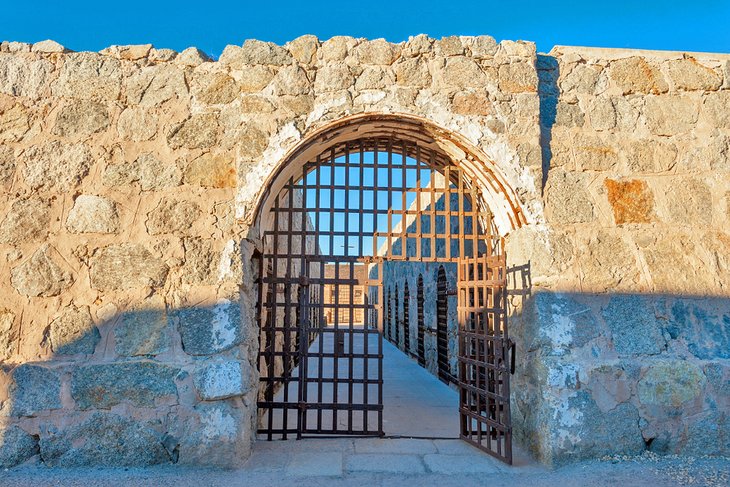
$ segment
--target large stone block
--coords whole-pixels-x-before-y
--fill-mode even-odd
[[[169,161],[162,161],[152,153],[147,153],[139,156],[139,158],[135,161],[138,177],[142,190],[147,191],[157,190],[164,188],[176,187],[180,184],[182,176],[181,172],[176,163]]]
[[[201,403],[195,406],[191,420],[184,425],[176,436],[179,436],[179,464],[188,465],[204,465],[226,467],[240,466],[249,455],[251,447],[251,429],[247,425],[251,419],[247,415],[247,410],[234,407],[227,401],[216,401],[212,402]]]
[[[187,184],[211,188],[232,188],[236,186],[236,170],[233,158],[230,154],[220,154],[208,152],[193,160],[185,169],[183,175],[184,183]]]
[[[506,93],[522,93],[526,92],[533,93],[537,92],[538,81],[537,72],[534,66],[528,62],[514,62],[509,64],[504,64],[499,67],[499,88]]]
[[[386,65],[390,65],[396,60],[399,55],[397,47],[383,39],[377,39],[360,42],[354,49],[353,53],[359,64]]]
[[[693,91],[691,90],[712,91],[719,89],[722,84],[722,77],[712,69],[699,63],[697,60],[691,57],[680,59],[667,61],[666,65],[669,78],[672,82],[675,90]]]
[[[620,357],[631,357],[639,355],[656,355],[666,349],[666,341],[663,335],[661,325],[655,316],[653,299],[634,295],[619,295],[611,298],[608,304],[602,308],[602,316],[610,331],[615,350]]]
[[[317,71],[314,83],[314,88],[316,93],[324,93],[337,91],[349,88],[353,85],[354,81],[353,75],[348,65],[344,63],[334,63],[326,65]]]
[[[94,195],[79,195],[76,199],[66,221],[66,227],[70,233],[116,233],[119,226],[119,217],[117,211],[115,202],[107,198]]]
[[[316,60],[316,54],[320,43],[316,36],[312,35],[303,35],[287,43],[285,47],[287,48],[295,60],[303,64],[309,64]]]
[[[558,83],[562,93],[575,93],[594,94],[596,85],[600,75],[603,70],[603,66],[591,64],[578,63],[573,65],[571,70],[568,66],[561,66],[561,74]]]
[[[430,85],[432,78],[430,74],[426,60],[422,58],[412,58],[408,59],[402,58],[393,67],[395,74],[396,83],[399,85],[419,87],[424,87]]]
[[[49,232],[50,220],[50,205],[48,201],[38,197],[28,197],[30,198],[17,200],[11,205],[10,210],[0,224],[0,243],[16,246],[22,244],[35,242],[45,239]]]
[[[708,226],[712,224],[712,217],[713,207],[711,190],[707,184],[699,179],[691,178],[679,179],[673,189],[672,196],[669,200],[668,204],[669,214],[672,221],[679,224],[699,225]]]
[[[168,331],[168,322],[165,301],[160,295],[153,295],[135,307],[123,313],[119,324],[114,331],[116,353],[122,356],[133,356],[156,355],[167,351],[171,345],[171,341]]]
[[[231,348],[241,343],[244,338],[239,303],[222,300],[217,304],[211,307],[184,308],[175,311],[174,315],[178,322],[178,328],[182,338],[183,351],[191,355],[211,355]]]
[[[99,102],[86,100],[72,100],[59,111],[57,116],[53,133],[62,137],[87,137],[95,133],[102,131],[108,127],[110,122],[110,115],[105,105]]]
[[[71,53],[65,56],[58,79],[52,85],[53,96],[72,98],[115,101],[120,97],[122,74],[121,63],[116,59],[91,52],[82,52],[78,53]]]
[[[706,377],[698,366],[685,360],[662,360],[650,366],[638,384],[638,397],[643,406],[657,406],[662,408],[675,409],[681,408],[683,404],[696,399],[701,394],[706,382]]]
[[[624,95],[634,93],[653,94],[666,93],[669,87],[663,75],[657,66],[641,57],[630,57],[610,62],[608,71],[610,78],[614,81]]]
[[[699,359],[711,360],[716,359],[730,359],[730,312],[719,309],[707,302],[677,299],[672,305],[669,320],[666,325],[666,329],[672,339],[680,339],[685,342],[690,352]]]
[[[486,74],[484,70],[473,60],[465,57],[451,57],[446,60],[442,75],[443,79],[442,82],[444,88],[456,91],[469,88],[476,89],[483,89],[489,85],[497,82],[497,77],[496,73],[491,73],[491,76]],[[524,69],[516,68],[506,68],[514,71],[505,72],[504,76],[510,76],[510,78],[505,78],[503,82],[508,84],[507,88],[517,91],[524,91],[522,83],[526,83]],[[502,83],[502,79],[500,75],[499,81]]]
[[[662,142],[650,139],[645,139],[629,143],[624,152],[629,167],[632,172],[645,173],[656,173],[668,171],[676,165],[678,150],[674,144]]]
[[[133,75],[125,79],[125,91],[127,99],[130,104],[138,104],[145,107],[154,107],[169,101],[188,98],[188,87],[183,69],[173,64],[166,63],[146,67],[138,71]]]
[[[36,99],[40,97],[48,88],[48,82],[54,69],[54,64],[45,59],[40,59],[32,60],[28,58],[18,56],[12,53],[0,53],[0,92],[12,96],[21,96]]]
[[[583,289],[589,289],[596,292],[615,291],[619,289],[632,289],[639,280],[639,268],[632,250],[618,233],[607,230],[600,230],[595,236],[590,239],[586,246],[586,251],[579,258],[583,280]]]
[[[237,97],[241,90],[237,82],[225,72],[218,71],[212,72],[200,72],[195,74],[191,88],[193,96],[201,103],[214,105],[217,104],[226,104],[231,102]]]
[[[7,108],[0,106],[0,142],[16,142],[22,139],[30,128],[30,117],[29,112],[21,103],[16,103]]]
[[[700,457],[710,455],[722,456],[727,457],[730,453],[730,418],[726,410],[712,410],[703,413],[697,417],[692,418],[687,428],[686,441],[679,452],[683,455],[694,456]]]
[[[257,93],[264,89],[273,80],[275,73],[269,66],[246,66],[240,73],[237,79],[240,84],[241,91],[245,93]],[[222,54],[220,62],[223,62],[224,58]]]
[[[93,354],[96,346],[100,339],[100,334],[98,329],[94,324],[87,306],[79,307],[69,306],[56,318],[50,323],[50,341],[53,352],[59,355]]]
[[[15,425],[4,427],[0,434],[0,467],[5,469],[14,467],[26,461],[35,455],[39,453],[38,437],[29,434],[19,427]]]
[[[603,180],[607,191],[608,201],[612,208],[615,222],[618,225],[629,223],[647,223],[655,221],[656,217],[654,213],[654,198],[653,193],[649,188],[646,181],[636,179],[620,181],[609,179]]]
[[[537,321],[536,326],[539,339],[547,349],[545,353],[552,355],[564,355],[570,351],[584,346],[603,334],[599,323],[590,307],[576,300],[569,294],[545,292],[539,292],[534,295],[534,303]],[[526,344],[526,348],[535,349],[534,345]]]
[[[218,252],[213,251],[211,241],[198,238],[185,238],[183,241],[184,252],[184,262],[182,270],[182,276],[183,282],[192,285],[201,285],[212,284],[217,276],[220,259]]]
[[[208,148],[212,146],[216,143],[218,136],[218,119],[216,113],[203,113],[201,114],[193,115],[185,121],[174,126],[167,136],[168,143],[175,149],[182,147],[191,148]]]
[[[295,96],[308,94],[311,90],[311,83],[305,70],[298,66],[292,65],[280,69],[275,78],[273,94],[277,96],[288,95]]]
[[[75,188],[87,174],[94,161],[90,151],[84,144],[63,144],[57,141],[53,141],[44,145],[31,147],[25,153],[25,167],[23,175],[27,184],[33,189],[64,191],[69,191]]]
[[[61,387],[59,375],[52,370],[41,366],[26,364],[21,364],[10,371],[11,382],[8,391],[8,398],[1,413],[16,417],[35,416],[42,411],[62,408],[60,394]]]
[[[149,213],[146,223],[147,232],[151,235],[155,235],[167,233],[186,233],[201,215],[200,207],[194,202],[182,200],[162,199],[156,208]]]
[[[576,165],[579,169],[584,170],[606,171],[615,167],[618,161],[618,152],[615,146],[615,139],[585,135],[577,135],[573,144],[573,152]]]
[[[712,126],[720,128],[730,128],[730,91],[725,90],[715,93],[708,94],[704,99],[702,107],[703,116]]]
[[[110,408],[118,404],[129,403],[138,407],[153,407],[159,402],[177,401],[177,390],[174,380],[179,370],[154,362],[124,362],[108,364],[81,366],[74,368],[71,379],[71,395],[76,403],[76,407],[82,410],[101,408]]]
[[[45,297],[56,296],[73,284],[74,279],[71,273],[56,250],[47,244],[39,248],[28,260],[11,270],[11,284],[21,294],[30,297]]]
[[[677,135],[688,132],[696,125],[699,115],[699,98],[688,96],[648,96],[646,99],[644,114],[648,128],[654,135],[665,136],[670,136]]]
[[[130,140],[135,142],[146,141],[154,137],[157,132],[159,121],[158,115],[154,112],[143,107],[127,107],[119,116],[117,123],[117,130],[119,137],[123,140]]]
[[[567,224],[589,222],[595,220],[594,207],[587,190],[587,177],[583,174],[561,171],[550,171],[546,190],[547,210],[553,223],[560,224]]]
[[[137,466],[146,466],[171,462],[170,454],[163,445],[164,436],[154,428],[154,425],[108,413],[95,413],[82,423],[62,430],[49,427],[48,432],[42,435],[40,442],[41,456],[47,466],[73,467],[96,466],[118,467]]]
[[[265,65],[284,66],[292,63],[292,56],[286,49],[273,43],[251,39],[247,39],[238,52],[238,59],[240,63],[254,65],[258,64]]]
[[[206,400],[217,400],[244,395],[250,388],[250,378],[251,372],[248,362],[230,361],[215,362],[200,366],[196,370],[193,377],[196,389],[201,399]]]
[[[126,243],[122,244],[110,245],[96,251],[91,262],[90,275],[91,287],[100,290],[115,290],[149,286],[158,288],[164,284],[168,271],[168,266],[154,256],[142,245]]]

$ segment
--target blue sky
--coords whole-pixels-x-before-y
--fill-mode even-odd
[[[452,0],[409,2],[394,0],[291,1],[287,0],[170,2],[149,0],[83,1],[4,1],[0,14],[0,39],[33,42],[52,37],[73,50],[98,50],[112,44],[152,43],[156,46],[179,50],[195,45],[216,58],[227,44],[241,44],[247,37],[282,43],[308,32],[324,39],[337,35],[377,38],[383,37],[396,43],[420,32],[433,36],[488,34],[498,39],[520,39],[536,41],[539,51],[548,51],[554,44],[699,51],[730,52],[730,0],[688,1],[629,1],[625,0],[583,1],[461,1]]]

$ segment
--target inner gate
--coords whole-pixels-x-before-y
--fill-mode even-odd
[[[408,303],[394,285],[385,282],[386,266],[394,263],[472,265],[471,273],[459,269],[459,331],[458,384],[460,391],[461,437],[490,453],[511,463],[511,436],[507,358],[507,329],[504,294],[503,242],[495,230],[492,215],[476,183],[471,180],[460,163],[431,147],[390,134],[337,142],[305,162],[298,173],[291,175],[272,200],[263,237],[259,298],[260,340],[259,434],[268,439],[322,435],[384,436],[383,421],[383,334],[405,353],[421,357],[423,330],[416,327],[417,342],[410,341]]]

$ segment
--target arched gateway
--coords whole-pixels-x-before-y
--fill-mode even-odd
[[[458,383],[460,391],[460,437],[511,463],[511,430],[509,402],[510,346],[506,317],[506,268],[503,234],[525,222],[516,197],[484,154],[459,137],[424,120],[402,115],[365,114],[332,123],[305,140],[286,158],[261,192],[256,222],[263,242],[259,296],[260,350],[259,433],[269,439],[318,435],[383,435],[383,332],[400,347],[398,330],[389,334],[388,282],[391,274],[412,268],[417,276],[422,265],[455,266],[457,275],[458,325]],[[396,302],[404,301],[396,292]]]

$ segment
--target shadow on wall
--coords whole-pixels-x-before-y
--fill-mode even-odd
[[[160,296],[152,295],[139,308],[113,316],[95,325],[88,307],[67,307],[46,328],[43,346],[53,352],[48,360],[16,364],[0,363],[0,467],[8,468],[30,460],[50,466],[142,466],[165,463],[229,466],[246,459],[250,450],[256,397],[255,374],[250,365],[257,350],[250,350],[242,326],[240,304],[224,300],[211,306],[168,309]]]
[[[550,168],[552,157],[550,145],[552,138],[552,129],[555,123],[557,115],[557,106],[559,94],[559,90],[557,82],[559,77],[559,65],[557,59],[551,56],[538,54],[536,63],[538,78],[538,87],[540,111],[540,142],[542,153],[542,182],[541,189],[543,192],[546,184]]]

